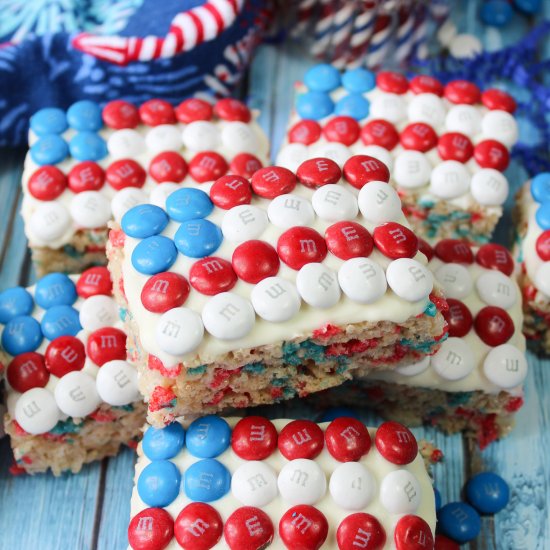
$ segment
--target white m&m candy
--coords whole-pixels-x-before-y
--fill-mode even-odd
[[[141,135],[136,130],[130,129],[123,129],[114,132],[108,139],[107,143],[107,147],[110,154],[114,159],[134,158],[145,152],[146,148],[145,141]]]
[[[89,375],[80,371],[73,371],[63,376],[58,382],[55,388],[54,394],[56,403],[61,411],[69,416],[78,418],[88,416],[102,403],[96,388],[96,381]]]
[[[467,296],[472,292],[473,286],[472,278],[467,268],[459,264],[451,263],[440,266],[435,272],[435,276],[437,280],[442,286],[446,296],[450,298],[459,299],[465,298]]]
[[[236,243],[256,239],[264,232],[268,225],[268,220],[267,213],[261,208],[251,205],[240,205],[232,208],[226,212],[222,221],[221,229],[225,238]]]
[[[328,184],[317,189],[313,195],[312,200],[313,207],[317,215],[322,219],[326,221],[336,222],[337,221],[354,219],[358,213],[358,206],[356,197],[348,190],[342,186],[337,184]]]
[[[321,468],[315,461],[307,459],[295,459],[287,463],[281,470],[278,477],[278,486],[280,494],[285,501],[292,505],[303,504],[313,505],[317,502],[325,495],[327,482],[324,472]]]
[[[506,309],[510,308],[517,302],[517,290],[511,279],[499,271],[492,270],[481,275],[476,282],[476,288],[480,298],[488,305],[497,306]]]
[[[297,226],[310,226],[315,216],[313,208],[310,202],[306,199],[297,195],[289,194],[285,194],[277,197],[270,202],[267,213],[272,224],[283,229],[287,229]]]
[[[291,143],[282,147],[277,156],[276,165],[284,167],[294,172],[304,161],[308,159],[308,147],[301,143]]]
[[[303,266],[298,273],[296,279],[296,284],[300,295],[305,302],[311,306],[317,308],[328,308],[334,306],[340,299],[341,293],[339,284],[337,274],[321,263],[310,263]]]
[[[426,298],[432,292],[433,286],[433,277],[430,270],[417,261],[409,258],[401,258],[391,262],[387,267],[386,274],[388,284],[395,294],[401,298],[411,302],[415,302]]]
[[[166,200],[170,194],[178,190],[182,187],[176,183],[170,182],[164,182],[156,185],[151,191],[149,197],[149,202],[154,205],[164,209],[166,208]]]
[[[469,34],[458,34],[451,39],[449,46],[449,50],[452,56],[458,59],[469,59],[475,57],[483,51],[483,47],[481,41],[476,36]]]
[[[210,299],[203,308],[202,315],[204,326],[209,333],[216,338],[224,340],[231,340],[241,338],[247,335],[253,329],[255,322],[255,315],[253,307],[249,301],[236,294],[229,292],[223,292]]]
[[[421,488],[419,483],[415,476],[407,470],[401,469],[388,473],[382,481],[380,487],[380,500],[385,509],[392,514],[412,514],[418,509],[421,499]]]
[[[15,405],[14,416],[18,424],[27,432],[34,435],[46,433],[53,429],[61,417],[61,413],[51,392],[44,388],[33,388],[19,396]]]
[[[29,224],[32,237],[44,242],[51,242],[63,236],[66,231],[71,227],[71,219],[68,211],[61,203],[55,202],[46,202],[39,205],[33,213],[30,219]]]
[[[365,304],[373,303],[385,294],[387,287],[386,277],[383,270],[379,264],[367,258],[353,258],[345,262],[338,271],[338,280],[341,287],[345,294],[351,299],[357,302]]]
[[[200,316],[194,311],[185,307],[178,307],[167,311],[160,318],[156,327],[156,340],[160,348],[167,353],[176,356],[183,355],[196,349],[202,341],[204,333],[204,328]]]
[[[137,370],[127,362],[122,360],[112,360],[102,365],[98,372],[96,379],[96,388],[101,399],[106,403],[113,406],[124,406],[137,401],[140,397],[138,389],[138,377]]]
[[[166,151],[179,151],[182,145],[182,138],[179,130],[176,125],[168,124],[163,125],[159,125],[150,129],[147,134],[145,139],[148,149],[154,153],[158,153]]]
[[[183,144],[190,150],[196,152],[213,150],[217,148],[220,142],[220,138],[218,130],[214,124],[206,121],[196,121],[189,124],[183,129],[182,136]]]
[[[114,325],[118,319],[118,308],[113,298],[103,295],[90,296],[85,300],[80,310],[79,317],[82,328],[89,331],[94,331],[100,328]]]
[[[514,346],[510,344],[503,344],[490,350],[483,363],[483,371],[488,380],[497,386],[504,389],[511,389],[521,385],[527,374],[528,365],[524,353]]]
[[[256,134],[248,124],[237,121],[235,122],[229,122],[225,124],[222,130],[221,135],[222,145],[234,154],[245,152],[248,153],[254,153],[258,150],[259,144],[258,137]]]
[[[447,131],[452,132],[458,132],[468,136],[477,134],[481,129],[480,113],[476,108],[470,105],[455,105],[449,109],[446,117],[445,124]]]
[[[487,206],[500,206],[506,201],[509,191],[509,186],[506,177],[500,172],[494,169],[482,169],[475,173],[471,180],[470,190],[473,197],[479,204]]]
[[[495,139],[510,148],[517,142],[518,136],[518,127],[515,119],[509,112],[498,110],[491,110],[484,115],[482,122],[482,129],[485,139]]]
[[[408,365],[399,366],[395,369],[400,375],[411,377],[420,374],[425,371],[430,365],[430,357],[426,355],[421,361]]]
[[[398,94],[381,93],[372,100],[370,113],[373,118],[380,118],[388,121],[392,123],[398,123],[406,117],[406,106],[404,100]]]
[[[453,381],[462,379],[467,376],[473,370],[476,365],[474,356],[469,344],[461,338],[455,337],[449,337],[442,345],[438,351],[431,359],[432,368],[444,379]]]
[[[386,222],[399,220],[402,216],[401,201],[395,189],[385,182],[377,181],[372,181],[361,188],[358,197],[358,203],[360,211],[367,221],[376,224]]]
[[[111,201],[111,210],[115,220],[119,223],[126,212],[135,206],[149,202],[146,194],[142,191],[134,187],[126,187],[117,192]]]
[[[309,154],[307,158],[328,158],[332,160],[342,167],[351,155],[351,150],[342,143],[334,142],[318,142],[311,146]]]
[[[329,484],[329,491],[335,503],[341,508],[345,510],[361,510],[370,504],[375,496],[376,486],[376,482],[373,476],[366,467],[359,463],[355,462],[347,462],[337,466],[331,476]]]
[[[84,228],[96,228],[105,226],[111,217],[111,206],[109,200],[99,192],[95,191],[84,191],[73,196],[70,206],[70,213],[74,221],[80,226]]]
[[[301,301],[295,286],[289,281],[280,277],[268,277],[254,286],[251,295],[251,302],[257,314],[262,318],[271,322],[284,322],[294,317],[300,308]]]
[[[278,495],[277,476],[274,470],[267,463],[260,461],[247,461],[236,469],[232,476],[231,485],[231,490],[234,497],[246,506],[263,507],[270,503]]]
[[[536,270],[534,278],[534,282],[538,290],[544,294],[545,296],[550,297],[550,260],[541,264]]]
[[[396,183],[402,187],[412,189],[426,185],[430,179],[431,166],[425,155],[417,151],[404,151],[397,156],[395,160],[393,176]]]
[[[470,176],[463,163],[453,160],[448,160],[439,164],[433,169],[430,179],[430,190],[436,197],[444,199],[451,199],[459,197],[467,193],[470,187]]]
[[[408,105],[408,117],[411,122],[421,122],[426,123],[434,127],[440,127],[445,120],[446,112],[443,102],[437,95],[430,93],[423,93],[415,96]]]

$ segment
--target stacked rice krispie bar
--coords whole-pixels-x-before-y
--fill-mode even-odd
[[[295,173],[281,167],[267,167],[256,172],[250,180],[237,176],[222,177],[212,184],[191,184],[169,195],[164,208],[144,204],[129,210],[111,232],[108,249],[109,264],[117,300],[122,308],[128,333],[129,356],[140,372],[139,386],[148,403],[148,421],[159,428],[182,415],[269,403],[322,390],[375,370],[416,362],[436,351],[447,332],[441,309],[446,304],[436,288],[419,240],[406,224],[397,192],[388,184],[389,172],[385,164],[369,156],[350,157],[343,170],[331,159],[316,159],[302,164]]]
[[[525,334],[536,350],[543,353],[550,354],[550,173],[541,173],[525,184],[517,195],[515,215],[516,219],[517,253],[517,259],[520,264],[519,282],[523,295],[524,313],[525,317],[524,328]]]
[[[355,418],[341,417],[329,423],[317,424],[308,420],[270,420],[257,416],[225,419],[214,415],[200,418],[190,424],[173,423],[161,429],[149,428],[139,446],[128,536],[132,550],[220,549],[230,550],[261,549],[309,549],[344,550],[358,548],[409,550],[433,549],[436,523],[434,492],[414,435],[405,427],[395,422],[386,422],[376,429],[367,427]]]
[[[140,203],[162,203],[168,192],[187,183],[212,181],[227,173],[248,176],[268,161],[268,140],[254,120],[254,116],[244,104],[234,99],[223,99],[212,105],[200,99],[188,99],[174,109],[167,101],[152,99],[138,107],[120,100],[110,102],[102,109],[92,101],[78,101],[66,111],[55,108],[42,109],[32,117],[29,139],[30,149],[26,159],[23,177],[24,196],[22,214],[35,265],[39,275],[54,271],[78,272],[92,264],[106,264],[105,255],[109,219],[120,220],[125,211]]]
[[[513,97],[497,89],[480,90],[473,82],[462,80],[452,81],[445,86],[432,76],[420,75],[409,80],[401,74],[386,71],[375,74],[365,69],[352,69],[342,74],[331,65],[317,65],[306,73],[303,84],[297,84],[296,108],[291,118],[286,138],[277,158],[278,164],[294,170],[304,160],[316,157],[329,157],[341,165],[352,155],[363,154],[375,157],[387,164],[391,171],[391,182],[399,192],[407,218],[416,232],[427,239],[464,238],[482,243],[489,241],[502,212],[502,206],[508,196],[509,188],[504,172],[509,162],[509,150],[518,138],[517,124],[512,114],[516,107]]]
[[[343,386],[341,392],[326,397],[334,400],[367,404],[377,410],[382,416],[413,426],[424,423],[436,426],[448,433],[461,431],[474,438],[481,448],[510,432],[513,426],[514,414],[523,404],[523,382],[527,374],[527,361],[525,357],[525,339],[522,333],[523,318],[520,291],[514,278],[514,262],[510,253],[502,246],[493,243],[472,248],[464,242],[449,239],[437,242],[429,266],[447,298],[447,308],[443,313],[448,323],[448,337],[436,353],[417,362],[389,371],[376,371],[360,382]]]
[[[5,365],[7,409],[3,424],[10,437],[16,463],[15,470],[33,474],[50,469],[56,476],[66,471],[78,472],[84,464],[117,453],[122,444],[134,446],[141,434],[146,408],[138,392],[136,371],[126,360],[126,337],[112,293],[112,284],[106,267],[93,267],[78,276],[53,273],[45,276],[30,288],[14,287],[0,293],[0,327],[1,337],[0,364]]]

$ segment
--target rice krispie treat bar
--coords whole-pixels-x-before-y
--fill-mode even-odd
[[[268,161],[268,141],[247,106],[234,99],[223,99],[212,105],[200,99],[188,99],[175,108],[165,101],[153,98],[138,108],[130,103],[118,100],[110,102],[102,109],[92,101],[78,101],[65,112],[55,108],[42,109],[31,118],[30,145],[23,176],[24,197],[22,211],[25,228],[38,274],[43,274],[54,271],[79,272],[90,265],[106,263],[105,252],[109,219],[120,220],[125,211],[135,205],[149,202],[162,203],[167,192],[187,183],[212,181],[227,173],[249,176]]]
[[[367,402],[383,416],[412,426],[424,423],[436,426],[449,433],[461,431],[474,438],[481,448],[510,432],[513,426],[514,414],[523,404],[522,384],[527,374],[527,362],[525,356],[525,339],[521,331],[523,319],[520,291],[513,276],[514,262],[510,253],[499,244],[488,244],[472,248],[462,241],[442,240],[436,244],[433,257],[428,265],[446,295],[448,307],[444,313],[448,326],[448,337],[436,353],[418,362],[389,371],[372,373],[361,383],[350,388],[339,398],[352,401]]]
[[[519,283],[523,294],[524,316],[524,333],[537,351],[550,355],[550,173],[541,173],[525,184],[518,194],[516,204],[517,259],[520,264]]]
[[[149,405],[149,423],[159,428],[180,416],[269,403],[334,387],[358,374],[420,360],[426,353],[435,352],[445,331],[441,300],[415,234],[407,227],[397,192],[386,182],[390,175],[385,165],[372,157],[356,156],[347,161],[343,173],[331,159],[316,159],[300,165],[296,174],[282,167],[265,167],[250,179],[234,176],[222,177],[212,184],[190,184],[168,196],[164,209],[154,205],[140,205],[128,211],[111,233],[108,252],[116,296],[125,313],[129,342],[129,355],[140,371],[140,389]]]
[[[10,436],[17,470],[33,474],[50,469],[56,476],[66,471],[78,472],[85,463],[116,454],[123,443],[134,447],[141,432],[146,408],[138,394],[136,370],[126,361],[126,337],[112,293],[112,284],[106,267],[93,267],[79,276],[54,273],[47,275],[30,288],[15,287],[0,293],[0,323],[1,341],[0,362],[6,366],[7,413],[4,418],[5,429]]]
[[[436,518],[434,492],[414,436],[407,428],[395,422],[387,422],[376,428],[367,428],[355,418],[341,417],[329,423],[317,424],[307,420],[270,420],[255,415],[242,419],[207,416],[198,419],[185,428],[178,421],[161,429],[149,428],[139,446],[128,536],[132,550],[149,550],[185,548],[189,550],[227,549],[232,550],[272,549],[345,550],[356,548],[379,550],[433,550]]]
[[[296,108],[292,117],[285,142],[278,155],[277,163],[291,169],[307,159],[320,156],[332,158],[341,165],[353,154],[373,155],[388,165],[392,174],[391,182],[399,192],[407,218],[416,232],[427,239],[464,238],[482,243],[489,241],[495,226],[502,214],[502,206],[508,196],[509,186],[503,172],[509,164],[509,150],[517,140],[518,132],[513,113],[516,106],[512,97],[497,89],[480,90],[474,83],[462,80],[453,81],[444,86],[435,78],[422,75],[409,80],[401,74],[390,72],[372,73],[364,69],[349,70],[342,74],[331,65],[318,65],[306,72],[303,84],[297,84]]]

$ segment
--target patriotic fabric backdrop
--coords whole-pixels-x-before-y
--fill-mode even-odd
[[[3,0],[0,4],[0,146],[25,144],[29,116],[42,107],[53,106],[65,108],[77,100],[87,98],[102,104],[118,97],[140,104],[151,97],[160,97],[175,103],[185,97],[199,93],[210,93],[217,96],[229,94],[241,77],[271,15],[270,0]]]

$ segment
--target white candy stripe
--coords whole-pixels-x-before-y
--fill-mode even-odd
[[[183,51],[187,51],[191,49],[196,45],[198,37],[198,30],[195,22],[192,18],[188,13],[182,13],[177,16],[172,23],[172,26],[178,27],[181,31],[183,36]]]
[[[226,0],[211,0],[210,4],[214,7],[221,17],[223,21],[223,29],[228,28],[232,24],[235,19],[235,12],[232,5]]]
[[[218,33],[218,25],[216,20],[213,14],[207,9],[203,5],[194,9],[194,13],[198,18],[201,22],[203,27],[203,40],[206,41],[213,39]]]
[[[162,40],[154,36],[147,36],[143,41],[139,50],[139,54],[138,56],[140,61],[147,61],[151,60],[155,56],[155,52],[157,47],[157,42]]]

